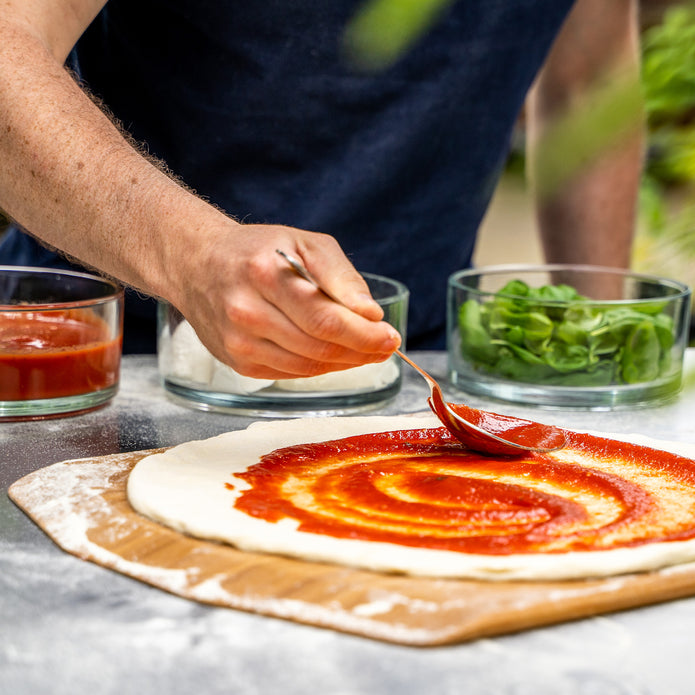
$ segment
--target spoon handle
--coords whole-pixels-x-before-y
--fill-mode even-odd
[[[342,306],[346,306],[343,302],[320,285],[316,279],[304,265],[297,259],[280,249],[276,249],[276,252],[287,261],[294,271],[300,276],[311,283],[314,287],[320,291],[330,299]]]

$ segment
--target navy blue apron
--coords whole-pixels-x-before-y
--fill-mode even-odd
[[[257,3],[228,0],[110,0],[79,42],[70,59],[74,68],[132,135],[196,191],[240,221],[289,225],[334,235],[358,269],[390,276],[405,282],[411,292],[408,349],[444,348],[446,279],[451,272],[470,266],[476,233],[507,156],[512,129],[528,89],[570,7],[573,0],[458,0],[396,65],[374,75],[358,71],[345,61],[340,45],[344,27],[360,3],[350,0],[272,0]],[[125,343],[127,352],[154,351],[154,303],[128,297]],[[55,265],[64,262],[15,229],[0,247],[0,263]]]

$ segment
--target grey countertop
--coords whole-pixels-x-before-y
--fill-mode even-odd
[[[228,609],[203,606],[171,595],[63,552],[4,495],[0,496],[0,695],[164,694],[219,693],[300,695],[308,692],[336,695],[364,693],[556,695],[683,694],[695,692],[689,660],[695,631],[695,598],[687,599],[459,645],[427,648],[404,647]],[[119,394],[107,408],[80,416],[44,421],[0,424],[0,481],[4,490],[22,476],[56,461],[173,445],[244,427],[252,420],[245,417],[201,412],[170,402],[160,386],[154,357],[125,357]],[[537,410],[468,398],[450,389],[450,399],[572,427],[614,432],[640,432],[664,439],[695,442],[695,354],[689,354],[684,390],[675,402],[657,408],[606,412]],[[427,393],[424,381],[406,369],[403,389],[396,400],[374,413],[391,413],[422,411]],[[414,353],[414,357],[437,377],[446,377],[443,353]]]

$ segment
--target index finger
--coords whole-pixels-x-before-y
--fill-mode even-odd
[[[322,291],[335,300],[366,319],[379,322],[384,316],[383,310],[371,295],[367,283],[345,255],[335,239],[326,235],[315,234],[308,239],[302,239],[297,249],[297,257]]]
[[[293,274],[286,276],[280,297],[268,298],[279,308],[305,333],[328,343],[336,344],[367,355],[391,353],[400,345],[401,339],[397,330],[384,321],[366,318],[345,305],[341,299],[330,292],[322,288],[315,276],[294,256],[279,249],[280,254],[288,265],[288,271]],[[384,312],[377,305],[381,319]]]

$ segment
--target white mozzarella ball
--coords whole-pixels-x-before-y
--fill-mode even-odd
[[[385,362],[368,364],[340,371],[327,373],[319,376],[275,381],[277,388],[290,391],[347,391],[371,389],[375,390],[387,386],[395,381],[398,376],[398,367],[392,358]]]
[[[208,384],[212,376],[213,368],[213,357],[201,342],[190,323],[183,321],[176,328],[172,334],[169,355],[169,374],[178,378],[189,380],[202,384]]]
[[[252,393],[272,385],[274,380],[259,379],[241,375],[229,366],[213,358],[213,369],[210,384],[211,388],[222,392],[238,394]]]

